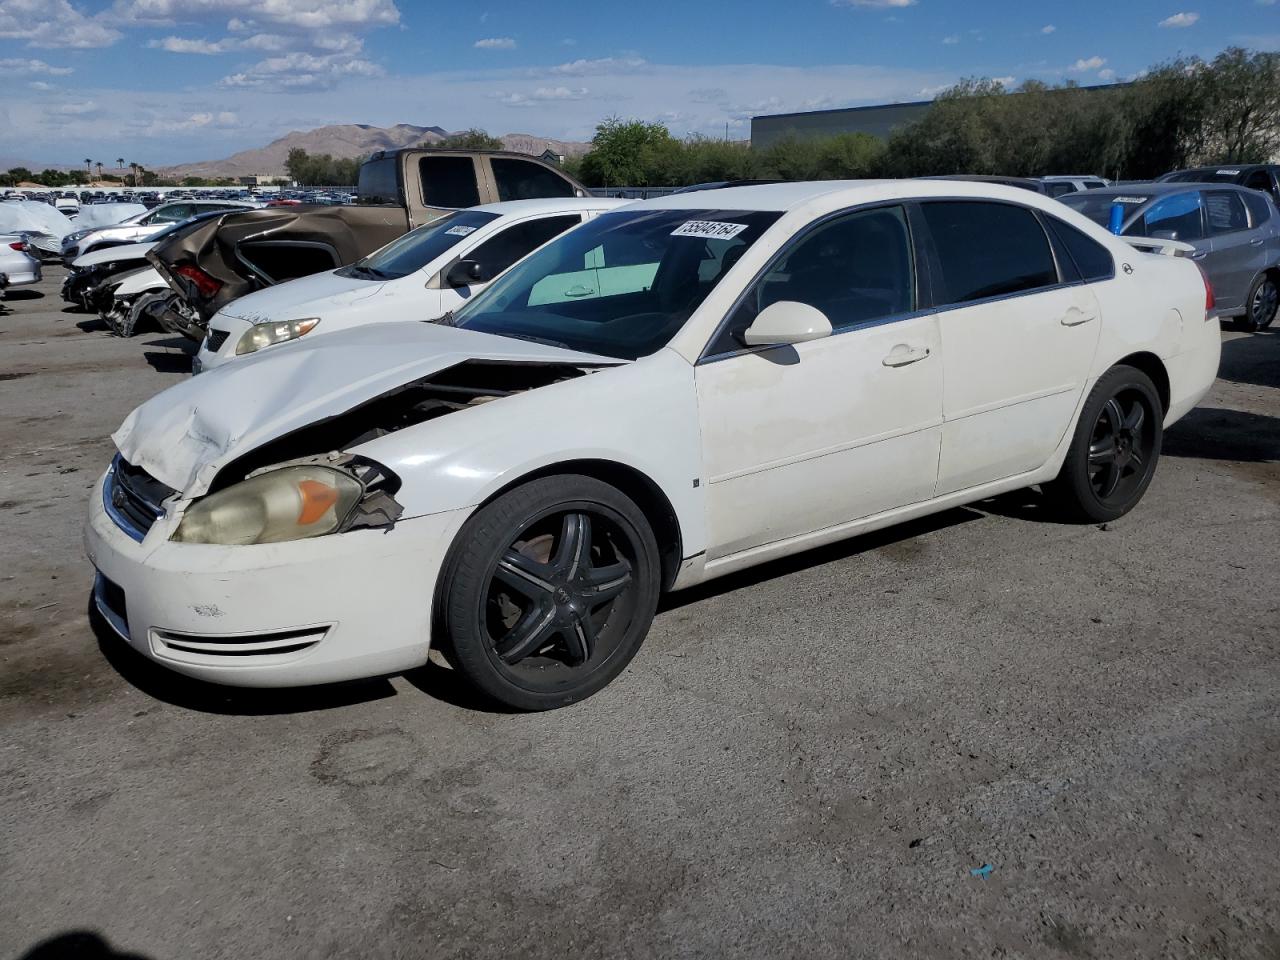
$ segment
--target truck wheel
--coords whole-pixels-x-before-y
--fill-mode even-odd
[[[1047,498],[1065,518],[1079,522],[1105,522],[1125,515],[1140,501],[1153,476],[1162,445],[1163,408],[1154,384],[1141,370],[1120,364],[1099,378],[1084,405],[1060,474],[1043,488]]]
[[[646,517],[631,500],[607,484],[587,476],[563,475],[535,480],[504,494],[478,511],[460,530],[443,571],[437,594],[437,633],[453,666],[487,697],[511,709],[535,711],[568,705],[596,693],[620,674],[640,647],[654,616],[661,586],[657,544]]]

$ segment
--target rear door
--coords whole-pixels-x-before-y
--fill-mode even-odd
[[[1217,306],[1224,311],[1243,309],[1252,280],[1266,267],[1266,226],[1252,227],[1242,195],[1238,190],[1219,190],[1204,191],[1205,222],[1209,233],[1209,252],[1203,262],[1212,282]]]
[[[1089,287],[1062,271],[1042,222],[1033,210],[1010,202],[965,200],[925,201],[919,206],[930,237],[934,297],[941,338],[944,420],[937,490],[938,496],[1035,470],[1048,460],[1069,427],[1089,371],[1101,328],[1098,302]]]

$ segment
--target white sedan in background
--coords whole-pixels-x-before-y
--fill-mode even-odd
[[[1164,428],[1186,414],[1213,384],[1221,345],[1208,284],[1190,259],[1141,251],[1048,197],[997,185],[952,181],[780,183],[669,196],[606,213],[540,248],[441,323],[373,324],[267,353],[175,385],[133,411],[113,437],[119,453],[93,490],[86,537],[99,613],[137,652],[176,671],[229,685],[290,686],[393,673],[424,664],[433,643],[478,690],[509,707],[543,710],[587,697],[621,673],[646,636],[660,595],[789,554],[1033,484],[1062,515],[1094,522],[1121,517],[1139,502],[1155,473]],[[1178,245],[1141,240],[1170,254]]]
[[[18,234],[0,234],[0,299],[3,299],[5,288],[38,283],[42,278],[40,260],[31,253],[26,237]]]
[[[417,321],[433,319],[464,304],[503,271],[547,241],[597,215],[629,203],[625,200],[582,198],[511,200],[451,212],[410,232],[354,264],[256,291],[227,304],[212,318],[192,368],[197,372],[214,368],[274,345],[381,321]]]

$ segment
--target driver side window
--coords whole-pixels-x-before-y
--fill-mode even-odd
[[[911,312],[916,308],[914,257],[905,210],[900,206],[864,210],[840,216],[816,226],[792,245],[756,282],[708,351],[710,356],[742,350],[741,336],[765,307],[780,301],[801,302],[822,311],[836,331]]]

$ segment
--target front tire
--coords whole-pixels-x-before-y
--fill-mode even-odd
[[[479,510],[461,529],[444,567],[437,595],[437,635],[451,664],[485,696],[509,708],[537,711],[568,705],[596,693],[620,674],[640,647],[656,612],[661,580],[658,547],[650,525],[638,507],[617,489],[588,476],[566,475],[540,478],[506,493]]]
[[[1142,498],[1153,477],[1162,444],[1163,407],[1156,389],[1149,377],[1137,368],[1121,365],[1112,368],[1098,380],[1085,403],[1061,471],[1055,479],[1044,486],[1045,495],[1065,518],[1079,522],[1103,522],[1117,519],[1132,510]]]

